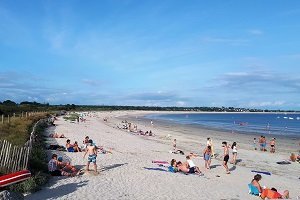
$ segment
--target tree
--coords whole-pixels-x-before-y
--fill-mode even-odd
[[[13,101],[9,100],[5,100],[5,102],[4,100],[2,104],[6,106],[16,106],[17,104]]]

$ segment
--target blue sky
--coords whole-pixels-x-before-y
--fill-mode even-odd
[[[11,99],[17,102],[24,101],[48,102],[52,104],[63,104],[67,103],[105,105],[187,106],[229,106],[255,108],[290,109],[300,110],[300,22],[300,2],[296,0],[286,1],[279,0],[219,1],[198,1],[165,0],[137,1],[125,0],[89,1],[20,1],[0,0],[0,101]]]

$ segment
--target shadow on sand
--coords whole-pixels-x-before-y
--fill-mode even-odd
[[[215,164],[217,165],[211,165],[210,168],[213,169],[218,167],[222,165],[218,164]]]
[[[49,190],[49,192],[43,192],[42,200],[43,199],[56,199],[68,194],[69,194],[75,191],[79,188],[85,186],[86,186],[88,181],[80,181],[82,182],[74,183],[70,183],[58,186],[59,187],[53,188],[42,189],[44,190],[42,191]],[[39,195],[38,192],[34,194],[33,195],[33,196],[30,195],[25,198],[26,199],[39,199],[35,197],[35,195]]]
[[[167,172],[167,170],[166,169],[158,168],[159,167],[155,168],[152,168],[144,167],[144,169],[149,170],[156,171],[160,171]]]
[[[126,165],[129,163],[124,163],[120,164],[115,164],[107,166],[105,166],[100,170],[102,171],[106,171],[119,167],[124,166],[122,165]]]
[[[236,166],[232,166],[229,170],[230,171],[234,171],[236,168]]]

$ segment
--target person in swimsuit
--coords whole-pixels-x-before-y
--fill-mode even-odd
[[[197,167],[191,159],[190,156],[186,156],[186,158],[189,169],[188,173],[194,173],[198,175],[202,175],[202,173],[199,168],[200,167]]]
[[[253,141],[253,146],[254,150],[257,150],[256,142],[257,143],[256,138],[255,137]]]
[[[211,159],[212,150],[211,152],[211,146],[208,146],[204,149],[203,154],[204,154],[205,166],[206,169],[210,169]]]
[[[223,151],[223,155],[224,159],[223,158],[223,162],[222,166],[223,165],[225,169],[227,174],[230,174],[230,172],[227,164],[229,159],[229,148],[227,144],[227,142],[223,141],[225,142],[222,142]]]
[[[48,169],[49,173],[53,176],[75,176],[77,172],[76,170],[72,173],[68,173],[66,170],[66,168],[61,168],[61,163],[62,162],[58,161],[58,157],[55,153],[54,155],[53,153],[52,158],[48,163]]]
[[[89,166],[91,162],[92,163],[94,164],[94,171],[97,172],[96,157],[97,159],[97,150],[95,146],[93,145],[93,141],[91,140],[89,140],[89,146],[87,146],[85,153],[83,157],[84,159],[87,153],[88,155],[88,161],[86,167],[86,172],[90,171],[89,170]]]
[[[276,138],[272,138],[274,139],[271,139],[270,144],[270,153],[275,153],[275,144]]]
[[[174,139],[173,142],[173,148],[174,152],[176,152],[177,144],[176,143],[176,139]]]
[[[232,147],[231,145],[232,151],[232,155],[233,155],[231,163],[235,165],[236,165],[237,153],[237,146],[236,142],[233,142]]]
[[[181,171],[182,172],[187,174],[189,171],[189,167],[188,169],[187,164],[183,164],[182,162],[178,161],[176,164],[176,166],[179,172]]]

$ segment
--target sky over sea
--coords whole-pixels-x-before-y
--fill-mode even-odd
[[[283,1],[279,0],[210,1],[154,0],[121,0],[61,1],[57,0],[39,1],[0,0],[0,102],[9,99],[17,102],[26,101],[47,102],[51,104],[64,104],[125,105],[168,106],[226,106],[274,109],[300,109],[300,1],[296,0]]]

